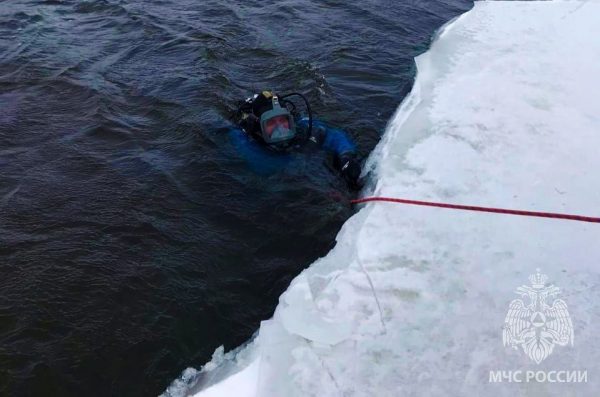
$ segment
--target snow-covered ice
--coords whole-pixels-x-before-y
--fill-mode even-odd
[[[335,249],[297,276],[282,296],[273,318],[263,322],[254,340],[237,354],[218,355],[194,377],[203,380],[220,369],[222,382],[205,382],[203,387],[171,387],[170,394],[196,393],[197,397],[212,396],[593,396],[600,386],[600,224],[449,210],[384,203],[367,204],[341,228]],[[368,161],[378,175],[369,194],[464,204],[600,216],[600,4],[596,2],[477,2],[472,10],[443,28],[428,52],[417,58],[418,73],[414,88],[391,120],[380,144]],[[556,346],[549,357],[537,365],[522,351],[503,346],[502,331],[509,304],[537,267],[550,278],[548,282],[560,287],[573,322],[574,345]],[[511,371],[587,370],[587,383],[553,383],[547,382],[489,383],[489,372],[498,370]]]

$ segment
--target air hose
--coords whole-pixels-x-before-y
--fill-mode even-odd
[[[309,137],[311,136],[313,123],[312,113],[309,102],[308,101],[304,95],[299,93],[294,92],[292,93],[286,94],[279,97],[283,100],[291,96],[298,96],[302,98],[305,103],[309,119],[307,135]]]

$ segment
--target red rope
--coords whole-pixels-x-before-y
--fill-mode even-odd
[[[572,220],[585,222],[600,223],[600,218],[576,215],[555,213],[527,211],[495,208],[461,205],[411,200],[401,199],[397,198],[379,197],[367,197],[365,198],[351,200],[351,204],[358,204],[368,202],[380,201],[415,205],[435,207],[455,209],[484,212],[498,213],[525,216]]]

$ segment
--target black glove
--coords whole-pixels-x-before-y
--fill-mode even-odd
[[[343,177],[350,189],[355,190],[360,190],[361,186],[359,179],[361,172],[360,164],[355,158],[351,157],[350,159],[341,159],[341,168],[340,170]]]

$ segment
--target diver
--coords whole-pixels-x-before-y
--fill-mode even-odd
[[[360,180],[361,168],[357,156],[356,146],[345,131],[331,127],[320,121],[313,119],[309,103],[302,94],[295,93],[279,96],[270,91],[264,91],[238,103],[237,109],[234,113],[232,119],[241,128],[236,138],[260,143],[261,151],[269,151],[280,155],[296,150],[310,143],[318,145],[333,156],[333,168],[340,173],[350,189],[359,190],[362,184]],[[308,115],[303,117],[294,104],[289,98],[293,96],[299,97],[304,101]],[[255,153],[245,156],[258,158],[259,154]]]

